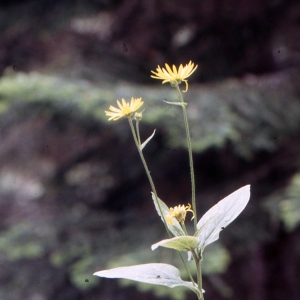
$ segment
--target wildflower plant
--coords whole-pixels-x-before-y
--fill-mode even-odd
[[[162,84],[169,82],[173,88],[177,90],[179,98],[179,102],[173,102],[163,101],[170,105],[180,106],[182,109],[187,142],[190,169],[191,183],[191,205],[180,204],[170,209],[158,196],[154,183],[143,154],[143,148],[151,141],[156,131],[142,143],[139,131],[139,123],[142,118],[142,111],[137,111],[144,103],[141,98],[132,98],[130,102],[116,100],[118,107],[110,106],[108,111],[104,111],[110,120],[117,120],[123,117],[127,118],[132,132],[133,138],[150,183],[154,205],[158,214],[163,222],[169,238],[163,240],[156,243],[151,246],[152,250],[162,247],[170,248],[177,251],[191,281],[185,281],[181,279],[179,270],[175,267],[171,265],[162,263],[151,263],[99,271],[93,274],[97,276],[109,278],[123,278],[146,283],[166,286],[171,288],[180,286],[185,287],[193,291],[197,296],[199,300],[204,300],[204,291],[202,288],[202,276],[201,265],[203,258],[203,252],[206,246],[217,240],[221,231],[227,227],[243,210],[249,201],[250,195],[250,184],[242,187],[220,201],[205,213],[198,222],[197,216],[195,184],[192,149],[186,106],[189,104],[184,101],[182,92],[178,86],[183,82],[185,83],[185,93],[188,89],[188,83],[187,78],[198,68],[191,61],[183,67],[182,63],[177,69],[173,64],[172,68],[166,63],[165,68],[157,67],[156,71],[152,71],[151,78],[162,80]],[[181,252],[186,252],[188,260],[193,260],[195,264],[198,278],[194,279]],[[185,223],[187,213],[190,213],[194,226],[194,231],[193,235],[188,234]]]

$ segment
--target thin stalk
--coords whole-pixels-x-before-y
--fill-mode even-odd
[[[139,120],[136,120],[136,133],[138,140],[139,145],[141,145],[141,142],[139,130]]]
[[[139,153],[141,159],[145,170],[153,192],[155,196],[156,202],[157,200],[157,205],[159,208],[160,213],[162,217],[165,227],[169,235],[170,236],[171,236],[169,230],[167,226],[166,221],[159,203],[157,194],[156,190],[152,177],[148,168],[147,164],[140,146],[140,139],[137,135],[133,125],[132,118],[130,117],[128,117],[129,122],[130,126],[133,136],[135,143]]]
[[[188,120],[187,116],[186,105],[182,105],[183,115],[184,119],[184,123],[186,131],[187,142],[189,157],[190,172],[191,178],[192,198],[192,208],[194,212],[194,230],[196,233],[197,227],[197,222],[196,203],[195,180],[192,151],[192,147],[190,135]],[[185,103],[180,89],[178,84],[175,85],[175,86],[179,94],[180,100],[183,103]]]
[[[138,124],[137,122],[137,132],[135,131],[131,117],[128,117],[129,122],[133,137],[137,148],[141,159],[148,178],[152,190],[155,196],[155,200],[157,201],[157,205],[159,208],[160,213],[162,217],[165,227],[169,237],[171,238],[172,236],[167,226],[166,221],[161,209],[156,190],[152,177],[148,168],[147,164],[140,146],[141,145],[139,133]],[[183,258],[181,252],[177,251],[190,278],[193,283],[194,284],[195,284],[194,280]],[[138,137],[137,135],[138,132]]]
[[[183,221],[181,224],[181,226],[186,236],[188,236],[188,231],[187,233],[186,227]]]
[[[204,300],[204,297],[202,291],[202,275],[201,264],[201,260],[195,252],[194,250],[190,251],[192,252],[193,258],[195,262],[196,266],[197,274],[197,281],[198,287],[200,294],[199,300]]]

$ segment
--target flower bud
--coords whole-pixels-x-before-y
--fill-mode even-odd
[[[144,112],[135,112],[134,118],[136,121],[140,121],[142,118],[142,113]]]

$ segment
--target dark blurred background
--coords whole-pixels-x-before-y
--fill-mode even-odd
[[[175,264],[185,274],[175,252],[169,249],[158,249],[152,253],[150,245],[167,236],[152,203],[149,185],[126,121],[108,122],[103,110],[120,98],[143,97],[145,110],[140,132],[145,140],[156,129],[156,135],[144,150],[160,198],[170,206],[190,203],[190,180],[182,117],[178,107],[166,105],[162,100],[176,101],[176,94],[169,85],[150,78],[150,71],[163,64],[186,64],[191,60],[200,66],[189,80],[189,90],[186,94],[194,151],[198,216],[224,197],[245,184],[252,184],[251,200],[243,213],[221,234],[220,241],[207,247],[204,254],[204,279],[205,299],[258,300],[298,300],[300,292],[300,100],[300,2],[296,0],[154,0],[10,1],[0,3],[0,231],[0,300],[61,300],[196,299],[193,294],[179,288],[171,289],[123,281],[100,279],[91,275],[96,271],[117,266],[156,262]]]

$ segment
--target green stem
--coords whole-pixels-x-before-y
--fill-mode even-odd
[[[133,136],[135,143],[139,153],[141,159],[145,170],[153,192],[155,197],[156,203],[157,201],[157,206],[159,207],[159,211],[161,215],[166,229],[169,235],[170,238],[171,236],[171,235],[166,223],[166,221],[164,215],[163,215],[161,207],[159,203],[157,194],[155,186],[152,178],[142,151],[140,145],[140,139],[139,135],[137,136],[136,132],[133,125],[132,118],[130,117],[128,117],[129,122],[130,126]],[[138,133],[140,132],[138,131],[137,131]]]
[[[198,256],[194,250],[190,251],[192,252],[193,258],[195,262],[196,266],[197,274],[197,280],[198,288],[200,293],[199,300],[204,300],[204,297],[202,291],[202,275],[201,264],[201,260]]]
[[[190,172],[191,177],[192,197],[192,208],[194,212],[194,230],[196,233],[197,227],[197,222],[196,203],[195,180],[192,151],[192,147],[190,135],[188,120],[187,116],[186,105],[182,105],[183,115],[184,119],[184,123],[186,131],[187,143],[189,156]],[[179,94],[180,100],[183,103],[185,103],[180,89],[178,84],[175,86]]]
[[[186,227],[184,223],[185,222],[181,223],[181,226],[186,236],[188,236],[188,231],[187,233]]]
[[[144,167],[153,192],[155,197],[156,202],[163,220],[168,235],[170,239],[172,236],[167,226],[165,218],[162,212],[162,211],[158,198],[155,186],[149,170],[147,164],[140,146],[141,145],[140,140],[139,132],[137,123],[137,134],[136,132],[133,125],[132,118],[128,117],[129,122],[135,143],[137,148]],[[192,282],[195,283],[193,278],[183,258],[181,252],[177,251],[186,270],[187,271]],[[137,135],[138,132],[138,137]]]
[[[141,145],[141,142],[139,130],[139,122],[140,121],[136,120],[136,133],[138,140],[139,145]]]

